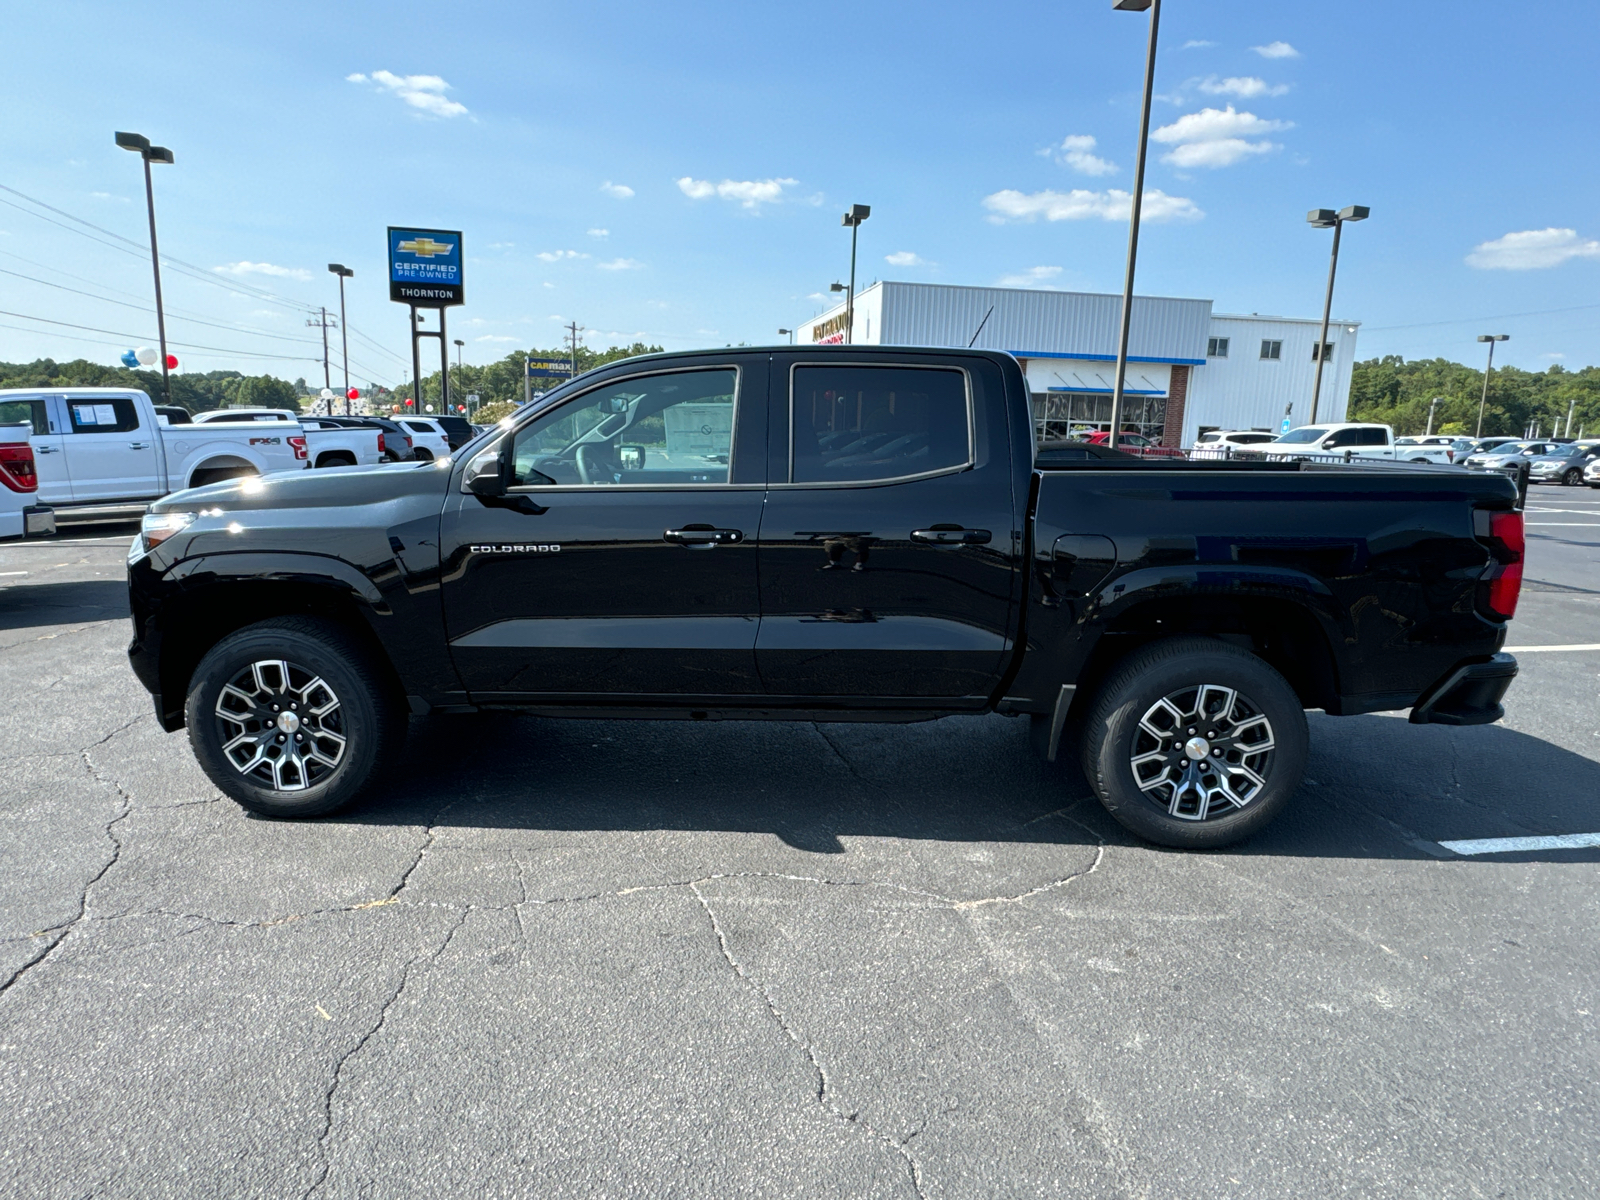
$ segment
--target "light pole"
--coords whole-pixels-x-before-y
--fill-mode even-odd
[[[1310,423],[1315,424],[1318,419],[1318,411],[1321,381],[1328,350],[1327,336],[1342,227],[1344,222],[1365,220],[1371,211],[1365,206],[1352,205],[1337,211],[1326,209],[1311,210],[1307,215],[1307,222],[1316,228],[1333,228],[1334,232],[1324,310],[1319,338],[1315,352],[1316,369],[1310,419]]]
[[[1478,335],[1477,341],[1481,343],[1488,343],[1488,357],[1475,434],[1476,438],[1481,438],[1483,421],[1487,397],[1495,343],[1509,340],[1509,335]]]
[[[353,270],[337,263],[328,265],[328,270],[338,276],[340,293],[340,322],[343,357],[343,369],[345,404],[345,415],[349,416],[351,412],[348,349],[348,337],[345,313],[345,279],[353,276]]]
[[[791,329],[780,328],[777,332],[781,336],[787,335],[789,339],[789,344],[793,344],[794,331]]]
[[[169,370],[169,357],[165,338],[164,319],[153,198],[153,187],[150,167],[152,163],[172,165],[175,157],[169,148],[151,145],[149,139],[136,133],[115,132],[115,145],[127,150],[140,153],[143,161],[146,187],[156,310],[165,402],[172,405]]]
[[[1426,431],[1425,436],[1432,436],[1434,419],[1437,406],[1443,397],[1434,397],[1430,402]]]
[[[853,344],[853,303],[855,291],[856,271],[856,256],[859,225],[870,216],[870,205],[853,204],[850,210],[844,214],[841,224],[852,229],[851,265],[849,290],[847,294],[846,344]]]
[[[461,339],[453,339],[453,344],[456,346],[458,354],[458,374],[462,366],[462,352],[465,342]],[[441,410],[446,413],[450,411],[450,401],[448,396],[442,398]]]
[[[1132,196],[1125,282],[1120,322],[1118,356],[1115,374],[1108,445],[1114,449],[1118,443],[1127,364],[1133,294],[1151,109],[1161,0],[1113,0],[1114,11],[1151,12],[1139,139]]]

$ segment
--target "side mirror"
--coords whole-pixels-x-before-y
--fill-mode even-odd
[[[636,445],[622,445],[619,449],[619,461],[623,470],[642,470],[645,462],[645,447]]]
[[[464,482],[467,490],[481,497],[496,497],[504,495],[505,489],[502,477],[498,449],[477,455],[468,466]]]

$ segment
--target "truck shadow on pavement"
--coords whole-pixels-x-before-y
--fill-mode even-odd
[[[0,587],[0,631],[125,618],[129,616],[128,592],[126,580],[118,578],[101,580],[23,583]]]
[[[917,725],[552,720],[494,712],[478,716],[438,716],[414,722],[406,760],[382,799],[370,800],[330,820],[374,824],[409,823],[552,831],[696,831],[768,833],[797,849],[820,854],[846,853],[845,837],[951,842],[1142,845],[1105,814],[1074,761],[1043,763],[1029,751],[1026,721],[995,716],[950,718]],[[1587,832],[1600,828],[1600,763],[1500,725],[1467,729],[1411,725],[1401,717],[1330,718],[1312,713],[1312,751],[1304,784],[1287,810],[1260,836],[1218,854],[1381,859],[1453,859],[1440,840]],[[1598,861],[1600,850],[1533,851],[1483,860]]]

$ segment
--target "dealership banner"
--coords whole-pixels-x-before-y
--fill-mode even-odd
[[[462,237],[461,231],[451,231],[388,227],[391,300],[421,307],[444,307],[464,304]]]

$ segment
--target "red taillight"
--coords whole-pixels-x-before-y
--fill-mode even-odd
[[[307,440],[304,435],[295,436],[291,435],[286,440],[293,449],[295,460],[304,460],[308,459]]]
[[[0,445],[0,482],[14,492],[34,493],[37,489],[37,479],[34,456],[31,444],[25,443]]]
[[[1507,620],[1514,616],[1520,593],[1525,555],[1524,519],[1522,512],[1494,512],[1489,515],[1489,537],[1495,543],[1494,552],[1496,559],[1487,569],[1480,587],[1481,606],[1492,619]]]
[[[386,447],[384,433],[380,431],[377,437],[377,449],[379,454],[382,455],[386,453]]]
[[[1446,452],[1447,456],[1447,460],[1453,463],[1455,451],[1452,449],[1447,449]]]

